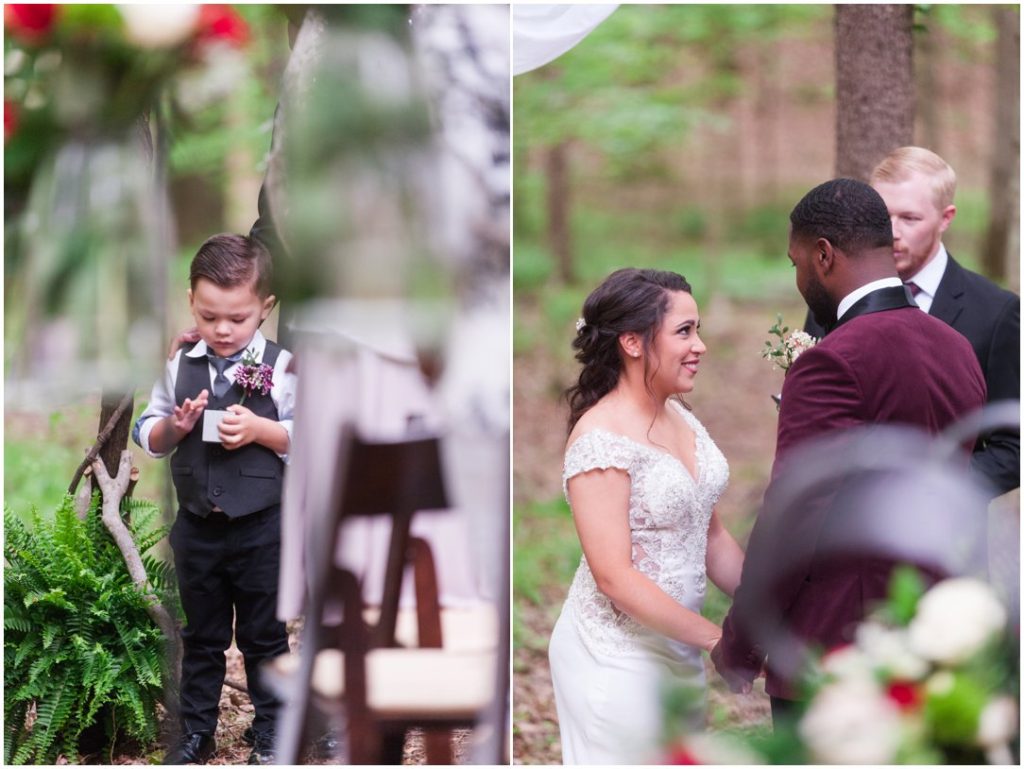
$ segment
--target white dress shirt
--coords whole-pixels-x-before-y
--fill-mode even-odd
[[[154,452],[150,445],[150,435],[158,420],[173,414],[175,404],[175,387],[182,349],[167,364],[164,378],[155,383],[147,407],[137,421],[132,436],[148,455],[157,458],[165,456],[173,450],[161,453]],[[288,431],[290,447],[292,437],[296,387],[297,382],[295,374],[286,372],[293,355],[282,348],[275,364],[270,395],[277,409],[280,424]],[[256,360],[262,360],[267,340],[258,329],[251,341],[245,346],[245,350],[254,349]],[[191,358],[201,358],[207,356],[207,344],[201,340],[186,355]],[[231,364],[224,372],[230,383],[234,383],[240,360]],[[211,362],[208,366],[210,377],[210,390],[212,393],[216,370]],[[278,454],[285,463],[289,463],[289,454]],[[200,420],[193,429],[202,429]]]
[[[935,256],[927,263],[913,276],[906,282],[913,282],[920,290],[914,298],[916,303],[924,312],[928,313],[948,263],[948,254],[943,244],[940,242],[939,248]]]
[[[895,287],[903,285],[898,277],[892,277],[873,281],[856,289],[845,297],[840,303],[837,309],[837,321],[860,299],[870,293],[883,288],[890,287]]]

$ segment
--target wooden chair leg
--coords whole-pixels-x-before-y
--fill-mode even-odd
[[[421,648],[443,648],[443,643],[438,584],[434,558],[428,543],[421,538],[413,537],[410,542],[408,550],[409,558],[412,562],[416,603],[418,643]]]
[[[387,732],[380,737],[380,758],[379,763],[385,765],[398,765],[402,764],[404,755],[405,735],[405,730],[396,730]]]
[[[416,600],[417,623],[419,646],[425,648],[443,648],[443,641],[439,593],[435,563],[429,544],[424,539],[413,537],[409,547],[409,557],[412,562]],[[437,729],[427,728],[424,733],[425,749],[427,763],[431,765],[451,765],[454,761],[452,746],[452,731],[445,729]]]
[[[454,763],[454,757],[452,751],[452,732],[445,729],[427,729],[424,734],[426,758],[427,764],[434,765],[450,765]]]
[[[386,565],[381,603],[381,614],[377,625],[373,630],[370,643],[374,648],[391,647],[395,646],[395,630],[401,594],[401,586],[407,560],[412,515],[412,511],[394,511],[392,519],[392,528]]]

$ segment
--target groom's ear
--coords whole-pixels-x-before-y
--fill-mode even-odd
[[[829,274],[833,269],[835,262],[835,250],[830,241],[825,238],[818,238],[815,244],[815,250],[812,258],[818,272],[824,275]]]

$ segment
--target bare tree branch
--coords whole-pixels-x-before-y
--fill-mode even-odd
[[[133,394],[129,393],[124,396],[98,436],[95,443],[77,469],[68,489],[68,493],[74,495],[79,482],[86,468],[91,466],[101,450],[112,434],[118,422],[125,411],[133,401]],[[121,497],[117,498],[119,505]]]
[[[93,486],[91,477],[92,473],[91,467],[86,467],[83,474],[85,481],[74,494],[74,508],[79,519],[84,520],[88,513],[92,499]]]
[[[103,462],[97,458],[93,460],[92,469],[95,480],[102,493],[102,521],[121,552],[133,582],[146,600],[147,611],[164,633],[170,643],[177,649],[177,628],[175,622],[160,602],[149,581],[136,544],[120,515],[120,503],[131,481],[132,461],[130,452],[126,450],[122,453],[116,477],[111,478]],[[178,653],[174,654],[175,665],[173,669],[177,671]]]

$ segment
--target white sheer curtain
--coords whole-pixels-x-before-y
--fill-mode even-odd
[[[558,4],[513,5],[513,75],[519,75],[549,63],[575,46],[616,10],[618,4],[582,5]]]

